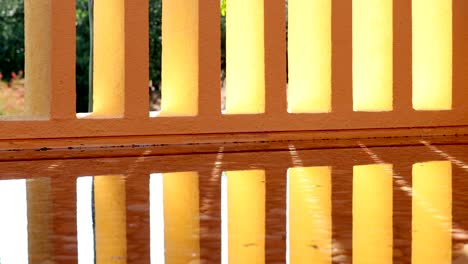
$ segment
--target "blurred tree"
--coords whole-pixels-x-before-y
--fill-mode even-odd
[[[24,69],[24,7],[23,0],[0,0],[0,72],[6,80],[10,80],[12,72],[18,73],[19,71]]]

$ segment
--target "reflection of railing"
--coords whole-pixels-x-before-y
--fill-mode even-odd
[[[75,3],[71,1],[26,1],[26,62],[27,80],[26,113],[22,118],[1,121],[0,139],[64,138],[71,137],[188,134],[280,131],[313,131],[359,129],[449,127],[468,125],[467,83],[468,21],[465,15],[468,5],[464,0],[411,1],[401,0],[369,1],[365,0],[343,1],[293,1],[289,2],[288,63],[286,57],[285,1],[243,0],[227,2],[227,63],[226,112],[221,114],[220,67],[220,9],[218,1],[163,1],[163,17],[162,112],[156,117],[149,117],[148,105],[148,0],[95,1],[94,113],[77,118],[75,111]],[[318,14],[306,14],[307,9]],[[287,62],[289,76],[287,89]]]
[[[338,149],[296,150],[291,144],[291,151],[273,152],[239,153],[146,157],[134,157],[115,159],[42,160],[18,164],[13,162],[0,163],[3,179],[18,179],[28,175],[27,188],[29,223],[41,231],[42,236],[30,236],[29,251],[50,259],[64,260],[76,259],[76,178],[85,175],[102,175],[94,188],[96,217],[110,216],[120,220],[107,225],[100,223],[96,226],[97,236],[119,239],[113,241],[114,247],[96,247],[101,258],[127,259],[130,264],[150,259],[150,196],[160,197],[164,212],[164,245],[172,247],[185,245],[174,254],[174,248],[166,250],[166,257],[177,259],[184,263],[201,259],[220,264],[222,247],[229,256],[246,257],[246,263],[255,263],[247,258],[265,259],[265,263],[284,263],[288,250],[290,258],[329,261],[333,257],[355,262],[388,263],[412,259],[414,263],[450,263],[452,251],[452,237],[466,244],[468,224],[465,214],[467,169],[461,165],[466,159],[466,148],[462,146],[437,146],[439,152],[457,156],[458,164],[453,165],[425,146],[392,148],[372,148]],[[160,187],[160,193],[150,192],[150,176]],[[228,221],[227,233],[222,232],[222,221]],[[228,245],[222,243],[221,235],[228,235]],[[235,228],[240,228],[250,232],[241,232]]]

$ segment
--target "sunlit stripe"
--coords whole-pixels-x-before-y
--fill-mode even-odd
[[[126,195],[125,180],[124,176],[116,175],[110,175],[106,176],[94,176],[95,218],[96,264],[118,263],[127,263],[127,251],[126,228]]]
[[[226,172],[227,182],[227,207],[228,241],[228,263],[232,264],[238,263],[261,264],[265,264],[265,181],[265,172],[262,170],[250,170],[246,171],[232,171]]]
[[[308,167],[306,168],[289,168],[287,179],[288,186],[287,199],[288,211],[287,224],[288,228],[287,233],[287,255],[288,263],[294,264],[307,263],[311,263],[324,264],[331,263],[332,235],[331,208],[332,204],[331,199],[331,167]]]
[[[452,9],[453,7],[452,0],[412,0],[412,25],[413,48],[412,52],[413,56],[413,108],[417,110],[450,110],[452,106]]]
[[[356,111],[388,111],[392,110],[393,72],[393,31],[392,27],[393,15],[393,0],[352,0],[353,22],[353,50],[353,109]]]
[[[296,147],[292,144],[289,145],[289,150],[292,162],[295,167],[302,167],[303,165],[303,163],[301,159],[298,154]]]
[[[434,152],[438,154],[442,157],[448,160],[461,169],[468,171],[468,165],[447,153],[432,145],[428,142],[424,140],[419,141],[422,143]]]
[[[77,179],[76,183],[77,215],[77,230],[78,252],[78,263],[83,264],[94,263],[95,259],[94,227],[93,210],[92,191],[93,193],[93,177],[81,177]]]
[[[26,180],[0,180],[0,210],[1,214],[0,221],[0,262],[6,264],[10,263],[19,264],[28,264],[28,215],[26,187]],[[40,215],[35,213],[34,217],[38,217]]]
[[[378,263],[387,264],[393,263],[393,204],[392,169],[392,165],[386,164],[378,164],[376,165],[370,165],[354,166],[353,171],[353,263],[368,264]]]
[[[164,227],[164,205],[163,182],[163,175],[159,173],[155,173],[150,175],[150,255],[151,263],[165,264],[165,243],[164,238],[165,234]]]
[[[288,4],[288,64],[289,81],[287,90],[288,102],[288,111],[292,113],[319,113],[331,111],[331,0],[290,0]]]
[[[451,233],[452,227],[452,172],[451,163],[447,161],[437,161],[433,162],[418,163],[413,165],[413,187],[418,196],[413,197],[412,210],[412,264],[430,264],[451,263],[452,241]],[[424,203],[428,203],[441,215],[432,215],[424,206]],[[417,201],[424,200],[423,204]]]
[[[200,259],[200,226],[199,219],[200,215],[199,210],[199,177],[197,172],[179,172],[175,173],[163,173],[163,195],[164,219],[165,227],[164,231],[165,243],[165,263],[169,264],[188,263],[199,263]]]
[[[413,202],[417,202],[423,209],[424,207],[427,212],[427,214],[438,219],[442,219],[446,222],[451,221],[446,215],[444,215],[440,212],[427,201],[421,198],[415,199],[413,197]],[[415,197],[419,195],[403,177],[397,173],[393,173],[393,177],[395,182],[403,192],[405,192],[408,196]],[[359,143],[361,147],[371,158],[373,160],[378,164],[385,164],[385,162],[381,159],[372,151],[363,144]],[[468,232],[462,228],[459,224],[453,222],[453,231],[457,231],[458,233],[462,233],[467,234]]]

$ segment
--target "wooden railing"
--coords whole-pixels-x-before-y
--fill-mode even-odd
[[[373,129],[455,127],[465,129],[468,124],[468,35],[467,2],[463,0],[392,0],[371,1],[367,0],[324,0],[320,1],[290,0],[288,14],[288,45],[286,41],[286,9],[284,0],[245,0],[227,1],[227,65],[226,112],[221,112],[220,65],[220,1],[196,0],[163,0],[162,110],[157,116],[148,113],[148,40],[148,0],[95,1],[94,76],[93,113],[77,116],[75,110],[75,1],[37,0],[25,2],[26,76],[26,110],[24,116],[4,118],[0,122],[0,139],[18,139],[224,133],[296,131],[365,130]]]

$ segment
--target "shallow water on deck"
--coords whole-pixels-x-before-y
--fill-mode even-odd
[[[43,263],[229,263],[412,263],[417,264],[468,263],[468,144],[435,145],[422,140],[419,145],[395,147],[368,147],[362,144],[347,148],[301,150],[300,146],[291,144],[288,151],[224,152],[223,148],[214,154],[147,156],[144,149],[139,157],[84,159],[45,160],[0,163],[0,264]]]

